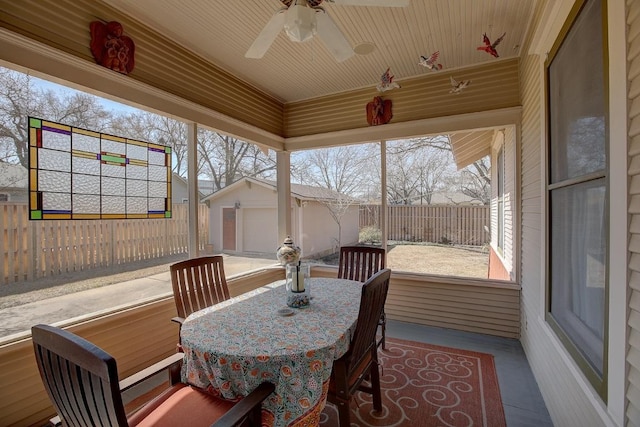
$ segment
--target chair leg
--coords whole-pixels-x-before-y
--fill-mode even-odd
[[[380,382],[379,366],[376,358],[372,364],[370,372],[371,376],[371,385],[373,400],[373,406],[376,411],[381,411],[382,409],[381,389]]]
[[[249,427],[257,427],[262,425],[262,416],[261,405],[259,405],[251,411],[243,424],[240,425],[244,426],[245,425]]]
[[[382,349],[386,351],[386,315],[383,310],[383,312],[381,318],[381,325],[382,339],[381,337],[382,345]]]
[[[379,328],[380,326],[381,332],[381,337],[379,341],[377,341],[377,346],[381,346],[383,350],[386,350],[386,316],[384,312],[383,312],[378,323]]]
[[[339,414],[339,423],[340,427],[350,427],[351,423],[350,422],[350,407],[348,401],[346,402],[341,400],[337,405],[338,410]]]

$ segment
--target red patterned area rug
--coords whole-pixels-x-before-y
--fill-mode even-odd
[[[372,426],[467,427],[475,426],[502,427],[506,424],[493,357],[489,354],[396,339],[387,338],[385,351],[379,350],[379,359],[383,368],[381,372],[381,382],[383,409],[379,413],[374,411],[370,395],[359,392],[351,403],[351,425],[362,427]],[[337,409],[328,402],[323,412],[320,425],[324,427],[338,426]]]

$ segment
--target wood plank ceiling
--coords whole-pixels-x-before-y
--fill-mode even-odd
[[[434,72],[419,64],[420,56],[440,52],[438,60],[442,65],[441,73],[453,76],[459,70],[500,60],[519,57],[537,0],[410,0],[408,7],[382,7],[343,5],[326,0],[321,4],[353,47],[369,44],[376,46],[370,54],[357,54],[339,63],[317,36],[304,43],[292,42],[282,30],[261,59],[246,58],[245,53],[274,14],[285,6],[280,0],[180,0],[101,0],[166,36],[229,72],[285,105],[372,86],[379,83],[381,74],[388,68],[398,83]],[[488,153],[493,133],[483,129],[476,132],[452,135],[454,151],[463,157],[465,165]],[[492,42],[505,33],[504,39],[497,47],[499,59],[477,49],[483,42],[484,33]]]
[[[309,99],[378,84],[382,73],[389,67],[397,82],[433,72],[419,64],[420,55],[428,56],[435,51],[440,51],[439,61],[445,72],[498,60],[487,53],[475,49],[482,44],[484,32],[493,41],[505,32],[505,37],[497,48],[501,59],[518,57],[531,17],[536,0],[411,0],[408,7],[346,6],[325,1],[321,4],[354,47],[367,42],[376,46],[369,55],[357,55],[338,63],[317,36],[304,43],[291,42],[282,30],[262,59],[247,59],[244,54],[274,13],[284,6],[279,0],[180,0],[103,0],[108,4],[162,33],[284,103]]]

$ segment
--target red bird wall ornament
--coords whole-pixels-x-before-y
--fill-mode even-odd
[[[433,71],[438,71],[442,69],[442,64],[438,63],[437,62],[439,55],[439,51],[437,51],[433,53],[428,57],[423,56],[421,54],[419,64]]]
[[[483,37],[484,46],[481,46],[477,47],[477,50],[482,50],[490,54],[495,57],[499,57],[496,47],[498,46],[505,36],[506,32],[492,43],[491,42],[485,33]]]
[[[375,96],[371,102],[367,103],[366,107],[367,119],[368,124],[372,126],[386,124],[391,120],[392,116],[392,104],[391,100],[384,100],[379,96]]]
[[[127,74],[133,70],[134,66],[134,60],[135,46],[133,41],[130,37],[123,35],[123,28],[121,24],[115,21],[105,23],[98,21],[92,21],[90,25],[91,40],[90,47],[96,63],[105,67],[123,74]]]

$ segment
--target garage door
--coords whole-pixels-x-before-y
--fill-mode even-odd
[[[243,208],[242,213],[242,220],[243,224],[242,231],[243,251],[248,252],[275,253],[278,247],[277,238],[277,208]]]

